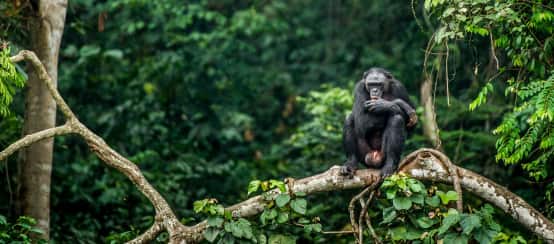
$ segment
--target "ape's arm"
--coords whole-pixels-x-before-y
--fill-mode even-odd
[[[417,122],[417,116],[415,111],[413,107],[411,107],[408,103],[401,99],[394,99],[396,100],[391,101],[402,109],[404,113],[401,115],[406,116],[407,116],[407,127],[414,127]]]
[[[367,111],[373,113],[390,113],[392,116],[397,115],[401,115],[407,121],[406,126],[409,128],[413,127],[417,122],[417,116],[414,109],[406,102],[401,99],[395,99],[390,101],[383,99],[376,100],[369,100],[364,102],[364,106]]]

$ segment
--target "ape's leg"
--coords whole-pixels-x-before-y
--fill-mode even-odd
[[[343,166],[340,171],[341,175],[347,175],[352,176],[354,171],[357,169],[357,165],[359,161],[357,154],[358,147],[357,146],[357,141],[355,133],[353,116],[351,113],[346,119],[344,123],[343,132],[343,146],[346,153],[347,160]]]
[[[386,127],[383,134],[382,149],[384,153],[385,157],[385,164],[381,170],[381,175],[384,177],[388,176],[394,173],[397,169],[400,158],[403,148],[406,137],[405,119],[402,115],[397,114],[392,116],[388,119]]]

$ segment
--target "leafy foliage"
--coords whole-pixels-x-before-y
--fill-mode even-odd
[[[496,159],[507,164],[520,164],[535,180],[540,180],[550,177],[548,162],[554,157],[554,150],[553,146],[554,136],[550,131],[554,113],[554,100],[553,85],[554,79],[553,62],[553,34],[554,14],[552,10],[553,5],[549,2],[533,1],[523,3],[509,0],[492,2],[483,0],[475,1],[444,1],[428,0],[424,2],[426,8],[433,11],[441,22],[443,27],[436,33],[436,42],[441,42],[461,38],[474,34],[489,38],[492,50],[501,50],[505,52],[508,63],[501,67],[500,71],[506,78],[507,87],[505,95],[514,94],[517,99],[516,104],[510,114],[506,115],[504,120],[494,131],[499,137],[496,144],[498,151]],[[473,103],[470,104],[470,110],[474,109],[485,102],[487,93],[492,90],[491,84],[487,83]]]
[[[369,66],[380,66],[391,70],[407,87],[411,95],[417,95],[424,55],[422,50],[429,37],[422,26],[432,26],[435,21],[464,14],[463,7],[455,6],[450,15],[442,15],[441,8],[461,1],[433,1],[430,16],[424,13],[424,24],[412,17],[422,15],[423,9],[416,0],[411,7],[406,1],[373,1],[369,5],[362,1],[189,1],[152,1],[120,0],[104,1],[74,0],[69,7],[59,63],[59,85],[61,92],[83,122],[99,133],[110,145],[136,162],[150,182],[161,192],[185,224],[196,222],[208,217],[213,226],[223,225],[210,231],[215,240],[254,240],[245,238],[246,222],[220,215],[219,203],[232,204],[256,192],[275,188],[270,181],[249,182],[253,179],[278,179],[284,176],[303,177],[326,170],[331,164],[341,164],[344,160],[341,145],[341,123],[351,106],[353,84]],[[488,18],[473,27],[448,23],[438,41],[460,36],[458,32],[470,38],[470,44],[450,45],[450,72],[455,72],[450,83],[450,104],[443,95],[444,84],[437,81],[435,102],[444,150],[458,164],[484,174],[504,184],[532,203],[547,209],[550,203],[544,200],[542,191],[529,191],[530,184],[513,165],[508,168],[494,164],[495,140],[504,134],[491,135],[491,130],[500,123],[509,104],[501,93],[509,84],[474,73],[486,64],[489,50],[484,47],[492,32],[500,61],[506,58],[500,46],[517,41],[518,33],[510,33],[504,39],[486,25],[492,21]],[[51,235],[54,241],[81,243],[86,241],[118,243],[129,240],[151,225],[154,211],[147,201],[124,176],[106,167],[90,153],[84,143],[71,137],[56,138],[56,163],[53,174]],[[317,235],[319,229],[349,230],[346,206],[352,192],[345,192],[306,197],[281,192],[267,201],[273,205],[265,212],[264,239],[254,233],[255,239],[287,243],[292,242],[349,243],[351,236]],[[29,1],[4,1],[0,6],[0,35],[20,47],[24,46],[25,14],[31,13]],[[398,190],[398,200],[384,199],[389,210],[381,210],[372,218],[386,217],[392,223],[406,221],[406,212],[417,210],[421,198],[410,198]],[[11,106],[13,113],[0,121],[0,145],[7,145],[20,135],[22,106]],[[504,11],[504,2],[475,1],[476,14],[466,13],[466,20],[487,11],[493,19],[496,11]],[[449,211],[442,201],[451,203],[454,197],[447,189],[435,189],[427,207],[441,208],[445,215]],[[534,22],[546,29],[549,14],[540,7],[530,8],[528,3],[517,4],[523,8],[514,10],[519,14],[533,13]],[[461,228],[461,220],[443,233],[449,241],[461,241],[478,236],[480,226],[465,233],[451,231]],[[428,145],[418,126],[406,146],[405,152]],[[0,170],[6,181],[13,183],[16,162],[13,156]],[[526,119],[533,112],[524,110],[515,119],[521,136],[528,129]],[[512,67],[506,67],[498,77],[507,80],[512,76],[517,83],[529,73],[524,72],[518,77]],[[502,229],[503,241],[522,239],[521,235]],[[550,55],[551,42],[544,33],[537,36],[545,44],[544,55]],[[197,203],[198,214],[193,200],[211,196],[220,202]],[[11,202],[0,196],[0,211],[7,212]],[[253,231],[262,224],[259,216],[248,220]],[[11,194],[10,184],[0,184],[2,196]],[[514,53],[531,51],[540,55],[540,50],[512,47]],[[429,222],[429,228],[436,230],[432,235],[438,238],[438,223]],[[398,233],[410,233],[411,229],[396,225]],[[301,217],[304,212],[310,216],[326,216],[320,220]],[[476,100],[475,110],[469,112],[466,105]],[[491,89],[480,87],[481,79],[491,84]],[[156,242],[164,242],[168,235],[162,234]],[[491,4],[498,4],[498,8],[485,8]],[[474,209],[479,209],[480,202],[476,200]],[[405,241],[416,237],[406,234]],[[236,192],[248,186],[248,192]],[[535,145],[529,154],[537,153]],[[514,85],[518,93],[522,85]],[[16,101],[12,105],[24,104]]]
[[[20,216],[14,223],[9,223],[4,215],[0,215],[0,243],[19,243],[23,244],[40,243],[48,243],[44,240],[40,239],[35,239],[30,236],[32,234],[40,234],[43,232],[34,226],[38,223],[32,218],[24,216]]]
[[[293,223],[303,227],[305,233],[322,232],[322,226],[318,222],[318,217],[311,220],[305,218],[307,211],[307,201],[303,198],[306,194],[300,193],[292,195],[286,191],[284,182],[275,180],[263,181],[256,180],[249,183],[248,193],[257,191],[259,186],[262,190],[262,196],[265,202],[265,209],[259,217],[259,219],[253,218],[249,220],[244,218],[238,218],[228,211],[214,199],[207,199],[195,201],[194,206],[194,212],[208,215],[207,221],[208,227],[204,233],[205,239],[209,242],[227,243],[242,242],[246,241],[256,243],[295,243],[297,237],[281,230],[287,224]],[[257,220],[261,224],[252,224]]]
[[[7,43],[4,44],[0,43],[0,117],[4,117],[8,116],[10,112],[9,107],[13,100],[13,97],[16,92],[18,88],[22,88],[25,84],[23,76],[17,72],[15,65],[10,61],[10,47],[7,46]],[[6,45],[3,48],[2,45]]]
[[[384,198],[379,200],[377,206],[382,211],[380,216],[375,212],[370,212],[370,214],[381,219],[379,227],[375,231],[384,232],[385,239],[392,241],[407,240],[419,243],[437,243],[441,241],[445,243],[468,243],[474,241],[481,243],[495,243],[501,239],[494,239],[498,236],[506,236],[501,225],[494,218],[494,208],[487,204],[468,213],[460,213],[455,209],[448,207],[458,199],[456,192],[450,190],[446,192],[437,189],[437,185],[426,188],[424,184],[417,180],[401,174],[397,174],[385,179],[380,189],[385,193]]]

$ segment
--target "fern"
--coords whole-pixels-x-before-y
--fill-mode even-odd
[[[473,111],[481,105],[487,102],[487,95],[493,91],[493,86],[491,83],[487,83],[482,89],[479,93],[476,99],[470,103],[469,108],[470,111]]]
[[[531,176],[538,180],[546,178],[548,175],[547,169],[548,163],[554,156],[554,135],[552,123],[554,122],[554,72],[545,80],[536,80],[526,84],[518,84],[521,86],[517,96],[522,100],[520,105],[514,109],[512,113],[506,116],[503,122],[495,129],[494,133],[500,136],[496,143],[497,151],[496,159],[507,164],[512,164],[521,163],[524,170],[528,171]]]
[[[23,76],[17,72],[15,65],[10,61],[10,50],[9,46],[4,48],[0,48],[0,117],[5,117],[10,114],[9,107],[13,100],[13,97],[18,88],[22,88],[25,83]]]

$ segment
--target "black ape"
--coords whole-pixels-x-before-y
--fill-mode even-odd
[[[381,175],[387,176],[393,173],[398,165],[406,136],[407,128],[411,128],[418,122],[413,105],[409,99],[407,91],[400,81],[393,78],[391,73],[381,68],[372,68],[365,72],[362,79],[356,85],[354,92],[354,101],[352,112],[346,119],[343,131],[343,142],[347,158],[345,165],[341,169],[341,175],[352,175],[356,169],[359,162],[364,162],[368,167],[381,168]]]

